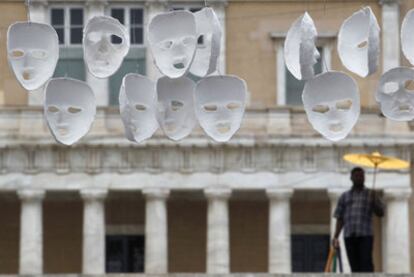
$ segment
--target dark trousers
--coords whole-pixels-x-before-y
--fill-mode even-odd
[[[363,237],[351,237],[345,238],[345,245],[352,272],[373,272],[374,269],[373,264],[372,252],[373,252],[373,236],[365,236]]]

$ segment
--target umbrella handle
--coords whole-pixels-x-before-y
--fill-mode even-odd
[[[378,164],[375,164],[374,169],[373,180],[373,184],[372,189],[374,192],[376,183],[376,178],[378,166]]]

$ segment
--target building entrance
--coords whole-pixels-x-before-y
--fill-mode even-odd
[[[330,235],[325,235],[302,234],[298,235],[292,235],[292,272],[323,272],[326,260],[329,252],[330,240]]]

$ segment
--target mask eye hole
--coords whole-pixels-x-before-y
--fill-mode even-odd
[[[336,104],[336,108],[339,110],[345,111],[349,110],[352,106],[352,100],[348,99],[346,100],[342,100],[337,102]]]
[[[386,84],[385,82],[383,89],[384,87],[384,93],[386,94],[390,94],[390,95],[398,91],[399,87],[399,84],[395,82],[387,82]]]
[[[123,42],[123,38],[117,35],[113,34],[111,36],[111,43],[117,45],[122,44]]]
[[[231,110],[232,111],[236,110],[240,108],[240,104],[236,102],[231,102],[233,103],[229,103],[226,105],[227,109]]]
[[[101,39],[101,34],[98,32],[91,32],[87,37],[88,41],[92,43],[96,43],[100,41]]]
[[[204,45],[204,35],[202,34],[200,34],[197,40],[197,44],[200,45]]]
[[[182,43],[186,46],[192,44],[194,40],[194,38],[192,37],[186,37],[182,39]]]
[[[368,44],[368,41],[363,41],[356,46],[360,49],[366,48]]]
[[[146,106],[142,104],[136,104],[135,107],[136,110],[140,112],[146,111]]]
[[[14,49],[16,50],[12,50],[10,53],[10,56],[13,58],[19,58],[23,57],[25,53],[23,52],[25,51],[18,49]]]
[[[406,91],[410,92],[414,92],[414,80],[407,80],[404,84],[404,89],[405,87]]]
[[[173,45],[173,41],[169,40],[166,40],[160,43],[160,48],[165,50],[170,49]]]
[[[171,101],[171,107],[172,111],[177,111],[181,109],[184,105],[181,101],[180,101],[175,100]]]
[[[213,104],[205,104],[207,105],[203,105],[203,107],[204,111],[209,112],[213,112],[217,111],[217,105]]]
[[[55,106],[48,106],[47,111],[53,113],[59,112],[59,108],[58,108]]]
[[[325,105],[317,105],[313,107],[312,110],[314,112],[323,114],[329,111],[329,106]]]
[[[47,52],[43,50],[35,50],[31,52],[32,56],[37,59],[43,59],[47,58]]]
[[[77,107],[72,107],[72,106],[68,108],[68,112],[72,114],[76,114],[80,112],[81,112],[82,109]]]

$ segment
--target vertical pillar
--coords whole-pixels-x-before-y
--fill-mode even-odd
[[[42,208],[42,204],[45,194],[43,190],[26,189],[18,191],[18,195],[21,201],[21,210],[20,233],[20,249],[19,270],[19,274],[43,274],[43,239]]]
[[[293,189],[267,189],[267,195],[270,201],[269,206],[269,264],[268,262],[269,269],[269,273],[287,274],[291,272],[291,226],[290,211],[290,199],[293,193]]]
[[[411,194],[411,188],[404,188],[399,189],[385,189],[386,213],[384,224],[385,230],[385,234],[383,237],[383,268],[386,273],[410,273],[410,241],[409,218],[409,205],[408,201]]]
[[[329,190],[328,191],[328,195],[330,199],[330,222],[331,240],[333,237],[335,232],[336,226],[336,220],[333,216],[338,203],[338,201],[340,197],[343,192],[343,190],[337,189],[331,189]],[[340,235],[339,239],[341,250],[341,254],[343,266],[344,273],[349,273],[351,272],[349,263],[344,242],[343,229]]]
[[[145,235],[145,273],[150,274],[164,274],[168,272],[168,237],[167,214],[167,209],[166,200],[169,195],[169,190],[163,189],[145,189],[143,193],[146,199]]]
[[[83,274],[105,274],[105,217],[104,200],[107,195],[107,189],[85,189],[81,191],[81,196],[84,201],[83,226],[83,248],[82,271]]]
[[[208,228],[207,233],[207,273],[212,274],[225,274],[230,272],[229,238],[229,221],[228,200],[231,194],[231,189],[206,189],[205,194],[208,200],[208,220],[207,224]]]
[[[383,72],[387,71],[392,68],[396,67],[400,65],[400,48],[399,41],[400,43],[399,20],[399,4],[397,0],[380,0],[382,7],[382,44],[383,66]]]

